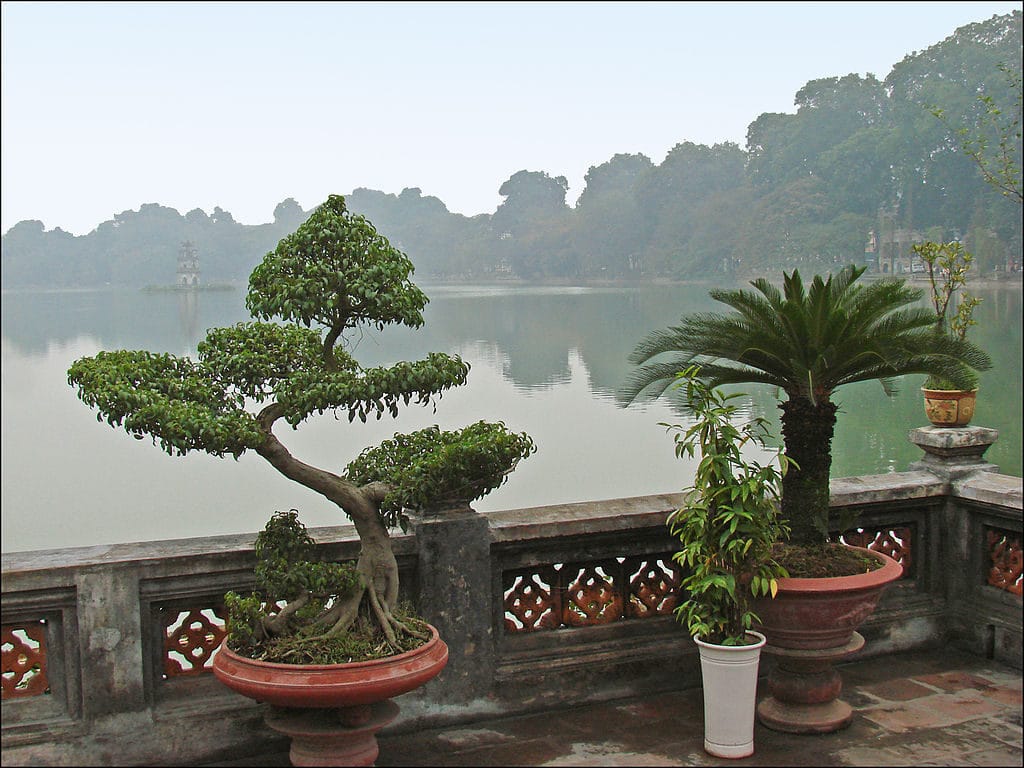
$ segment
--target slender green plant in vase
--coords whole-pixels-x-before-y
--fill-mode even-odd
[[[921,258],[925,266],[929,284],[929,298],[935,317],[935,332],[940,336],[965,341],[968,329],[976,323],[973,314],[981,299],[966,290],[967,276],[973,264],[973,255],[958,241],[939,243],[930,241],[912,246],[913,252]],[[977,368],[968,371],[968,380],[965,386],[958,386],[942,376],[929,375],[923,387],[926,415],[935,426],[966,426],[973,416],[978,385]]]
[[[692,487],[685,488],[684,505],[669,516],[667,525],[682,545],[673,558],[687,573],[681,584],[688,598],[676,609],[676,615],[693,636],[715,644],[730,646],[753,644],[751,629],[758,619],[751,609],[751,598],[775,596],[778,578],[788,574],[772,557],[772,545],[788,536],[788,528],[779,516],[780,483],[790,462],[782,451],[777,452],[779,467],[746,460],[740,451],[748,444],[766,447],[767,421],[759,417],[740,425],[732,423],[738,407],[731,401],[744,395],[711,388],[698,377],[699,367],[693,366],[681,374],[687,404],[696,421],[688,427],[665,424],[674,434],[676,456],[700,457]]]
[[[686,574],[681,583],[686,598],[676,610],[676,618],[685,625],[698,647],[703,681],[705,751],[718,757],[741,758],[752,755],[758,668],[766,637],[751,628],[760,621],[751,608],[753,598],[775,598],[779,578],[788,574],[772,557],[773,543],[789,534],[779,515],[780,484],[789,462],[780,450],[777,466],[745,460],[741,452],[746,445],[765,447],[767,421],[757,417],[737,426],[734,422],[740,393],[728,394],[709,386],[699,378],[699,366],[692,366],[680,374],[687,405],[695,420],[689,427],[664,424],[674,435],[677,457],[700,457],[692,486],[686,489],[683,506],[669,516],[668,525],[682,547],[672,556]]]

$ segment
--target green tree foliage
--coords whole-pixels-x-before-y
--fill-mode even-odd
[[[498,192],[506,199],[498,206],[490,221],[492,240],[490,246],[502,260],[508,264],[517,275],[529,278],[549,276],[574,276],[579,272],[574,259],[565,256],[570,224],[570,210],[565,202],[569,183],[564,176],[552,177],[543,172],[519,171],[501,185]]]
[[[688,273],[708,273],[718,266],[705,263],[708,258],[704,252],[694,252],[690,239],[696,227],[709,216],[714,216],[714,209],[721,199],[734,194],[744,185],[744,154],[737,145],[729,143],[715,145],[711,147],[685,142],[672,148],[661,165],[649,170],[638,183],[638,196],[650,232],[644,260],[649,270],[656,274],[682,276]]]
[[[643,155],[618,154],[605,163],[590,168],[585,177],[586,186],[576,204],[572,229],[572,248],[581,273],[612,278],[639,276],[643,270],[641,257],[646,247],[648,228],[636,186],[654,166],[650,159]]]

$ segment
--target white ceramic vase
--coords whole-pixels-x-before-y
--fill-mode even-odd
[[[753,737],[755,717],[757,678],[761,651],[766,642],[765,636],[757,632],[749,631],[759,641],[755,644],[743,646],[725,646],[709,644],[695,637],[700,655],[703,683],[704,711],[704,749],[711,755],[724,758],[745,758],[754,753]]]

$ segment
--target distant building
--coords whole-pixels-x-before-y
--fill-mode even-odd
[[[907,274],[918,271],[915,266],[920,267],[920,259],[912,252],[912,245],[925,241],[924,237],[919,231],[903,228],[891,228],[879,237],[873,229],[869,231],[868,241],[865,246],[865,260],[873,269],[882,274]]]
[[[200,282],[199,278],[198,249],[189,241],[185,241],[181,246],[178,257],[177,280],[178,287],[198,287]]]

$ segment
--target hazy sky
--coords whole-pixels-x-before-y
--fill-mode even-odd
[[[334,194],[365,186],[394,194],[409,186],[442,199],[451,211],[470,215],[493,212],[502,199],[496,191],[514,172],[525,169],[568,177],[570,205],[582,190],[586,171],[620,153],[644,153],[658,164],[678,142],[745,144],[746,127],[762,112],[793,112],[794,93],[809,80],[855,73],[884,77],[905,55],[940,42],[960,26],[1020,8],[1020,2],[392,3],[109,3],[2,2],[2,232],[26,218],[82,235],[121,212],[154,202],[185,212],[219,206],[247,225],[270,221],[276,204],[291,196],[306,210]]]

